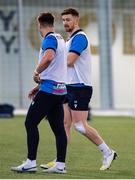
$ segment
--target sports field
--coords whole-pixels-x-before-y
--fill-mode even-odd
[[[10,167],[16,165],[20,165],[21,162],[26,159],[26,135],[24,125],[24,117],[20,116],[12,119],[0,119],[0,179],[29,179],[27,178],[36,179],[69,179],[73,178],[80,179],[135,179],[135,118],[127,117],[93,117],[91,122],[92,126],[96,128],[104,138],[109,145],[115,150],[117,150],[119,157],[112,165],[111,169],[103,172],[99,171],[100,166],[102,161],[102,157],[100,152],[95,146],[82,136],[72,129],[72,134],[71,141],[68,147],[67,160],[67,169],[68,173],[64,175],[56,174],[44,174],[39,167],[38,172],[34,174],[30,173],[29,174],[23,173],[15,173],[10,171]],[[46,120],[43,120],[39,127],[40,131],[40,141],[38,154],[37,161],[38,166],[45,161],[47,162],[55,158],[55,146],[54,137]]]

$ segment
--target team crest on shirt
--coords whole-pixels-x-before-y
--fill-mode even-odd
[[[65,89],[66,88],[65,84],[57,84],[56,88],[59,89]]]

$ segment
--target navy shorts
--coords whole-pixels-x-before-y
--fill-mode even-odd
[[[89,103],[92,95],[93,89],[91,86],[88,86],[76,87],[68,85],[67,88],[67,95],[65,97],[64,103],[68,103],[69,107],[73,110],[82,111],[80,110],[84,111],[88,111],[89,107]]]

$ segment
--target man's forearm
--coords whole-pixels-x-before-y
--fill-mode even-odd
[[[49,65],[51,62],[52,61],[42,60],[40,64],[36,67],[35,71],[38,75],[39,74],[45,70]]]

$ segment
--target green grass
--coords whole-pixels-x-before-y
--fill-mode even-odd
[[[112,165],[111,169],[103,172],[99,171],[102,160],[101,154],[95,145],[94,145],[85,138],[79,134],[73,129],[70,143],[68,147],[67,160],[67,169],[68,173],[64,175],[54,174],[45,174],[39,169],[37,173],[33,174],[19,173],[15,173],[10,171],[10,167],[15,165],[19,165],[22,161],[26,159],[27,150],[26,147],[26,135],[24,125],[24,117],[16,117],[12,119],[0,119],[0,179],[61,179],[98,179],[130,179],[135,178],[135,118],[125,117],[93,117],[93,120],[90,122],[93,127],[95,127],[104,138],[107,143],[114,149],[118,151],[119,157]],[[55,146],[54,137],[46,120],[41,122],[39,129],[40,129],[40,141],[37,160],[37,164],[40,165],[40,163],[47,162],[55,158]]]

